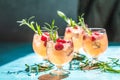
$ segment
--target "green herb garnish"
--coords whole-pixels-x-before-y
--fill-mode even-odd
[[[36,33],[40,35],[42,35],[41,26],[37,24],[39,23],[32,21],[30,20],[34,18],[34,16],[33,16],[28,19],[22,19],[21,21],[17,21],[17,23],[20,23],[19,27],[20,26],[26,25],[30,28]]]
[[[93,65],[94,66],[99,67],[97,68],[104,72],[109,72],[116,73],[120,73],[120,70],[114,69],[112,65],[109,64],[111,63],[100,61],[99,62]],[[114,66],[114,63],[113,64]]]
[[[109,63],[110,64],[114,67],[116,66],[120,67],[120,62],[119,64],[120,60],[116,58],[109,58],[111,57],[107,58],[110,60]]]
[[[71,19],[73,18],[68,18],[63,12],[59,11],[57,11],[57,14],[66,21],[64,22],[67,22],[68,26],[73,27],[75,27],[77,25],[75,21],[73,20]]]
[[[77,60],[80,61],[80,65],[81,64],[79,68],[81,68],[79,69],[85,71],[86,70],[90,70],[97,69],[103,72],[118,73],[120,73],[120,69],[115,69],[115,67],[120,67],[119,60],[120,62],[120,59],[114,58],[108,58],[108,61],[104,62],[105,61],[98,61],[97,63],[91,64],[91,62],[85,55],[81,54],[77,55],[79,56],[76,55],[73,60]],[[35,64],[33,65],[38,67],[38,70],[39,72],[51,70],[52,69],[54,65],[53,64],[47,65],[42,64],[44,63],[38,63],[40,64]],[[25,69],[26,72],[29,72],[30,65],[26,64],[25,63],[26,68]],[[33,67],[32,69],[34,69]]]
[[[41,63],[32,65],[33,66],[36,66],[38,68],[38,72],[41,72],[50,70],[54,67],[53,66],[52,64],[46,65],[42,64],[44,63]],[[31,65],[25,64],[26,68],[25,69],[26,72],[29,72],[30,69],[28,69],[32,66],[30,66]],[[33,70],[36,68],[31,68]]]
[[[50,35],[50,39],[54,41],[55,42],[57,38],[57,32],[58,28],[59,27],[55,26],[55,20],[53,20],[51,24],[51,25],[47,23],[46,22],[43,28],[48,31]]]
[[[81,25],[81,26],[88,34],[89,35],[93,34],[92,33],[90,29],[86,27],[86,26],[83,16],[85,14],[81,14],[83,15],[79,16],[79,20],[78,24]]]
[[[85,55],[81,54],[77,55],[79,56],[74,57],[73,61],[74,60],[76,60],[80,61],[81,64],[80,67],[81,70],[85,70],[98,69],[102,71],[103,72],[107,72],[116,73],[120,73],[120,69],[115,69],[115,67],[120,67],[120,62],[119,64],[120,60],[116,58],[108,58],[109,61],[103,62],[105,61],[98,61],[98,62],[93,64]]]

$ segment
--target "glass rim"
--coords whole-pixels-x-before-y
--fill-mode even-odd
[[[91,30],[100,30],[106,32],[106,29],[104,28],[88,28]]]
[[[91,29],[104,29],[106,28],[101,28],[97,27],[99,28],[95,27],[97,28],[93,27],[95,28],[88,28]]]

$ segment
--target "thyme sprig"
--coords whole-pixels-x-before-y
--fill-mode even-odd
[[[78,24],[84,29],[84,31],[88,33],[88,35],[91,35],[92,33],[90,29],[86,26],[83,16],[85,15],[83,14],[77,18],[80,18],[77,20],[79,20]]]
[[[55,26],[55,20],[53,20],[51,24],[51,25],[47,23],[46,22],[43,28],[44,29],[48,31],[50,35],[50,39],[54,41],[55,42],[58,36],[57,37],[57,32],[58,28],[59,27]]]
[[[19,27],[20,26],[26,25],[36,33],[40,35],[42,35],[41,26],[37,24],[39,23],[32,21],[31,20],[36,17],[33,16],[28,19],[22,19],[21,21],[17,21],[17,23],[20,23]]]
[[[71,18],[68,18],[63,12],[59,11],[57,11],[57,13],[60,17],[64,19],[64,21],[69,25],[67,26],[74,27],[78,24]]]

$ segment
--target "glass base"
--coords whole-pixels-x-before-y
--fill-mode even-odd
[[[69,71],[65,70],[54,70],[50,72],[51,75],[56,76],[67,76],[71,73]]]

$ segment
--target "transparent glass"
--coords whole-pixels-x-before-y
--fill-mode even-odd
[[[47,42],[50,38],[50,33],[49,35],[48,31],[44,30],[42,30],[42,35],[36,34],[34,34],[33,39],[33,49],[36,54],[42,59],[41,63],[45,66],[47,66],[51,65],[49,62],[48,58],[47,57],[47,50],[46,52],[47,48],[46,50]],[[58,33],[56,32],[57,33],[56,35],[58,38]]]
[[[43,30],[42,32],[43,34],[42,35],[36,34],[34,34],[33,39],[33,48],[34,52],[42,58],[45,59],[47,59],[46,50],[47,38],[48,40],[49,36],[44,34],[45,33],[47,33],[47,31]],[[44,36],[43,39],[42,41],[42,36]],[[45,39],[46,37],[46,41]]]
[[[55,75],[68,75],[70,72],[66,70],[63,69],[63,66],[67,63],[68,63],[72,60],[73,56],[73,44],[72,40],[64,40],[63,37],[58,37],[61,39],[62,39],[63,42],[57,42],[59,41],[54,42],[53,40],[48,41],[47,44],[47,52],[48,58],[51,62],[52,63],[57,67],[57,69],[50,72],[50,74]]]
[[[74,51],[75,53],[79,53],[79,51],[82,47],[83,38],[83,34],[84,32],[82,28],[78,26],[74,27],[76,28],[70,27],[66,27],[64,39],[67,39],[68,40],[72,38],[73,40],[74,47]]]
[[[72,38],[73,39],[74,49],[74,59],[76,56],[77,58],[79,54],[80,56],[80,51],[82,47],[83,38],[84,32],[84,30],[79,26],[75,26],[74,28],[72,27],[66,27],[65,31],[65,35],[64,38],[69,40],[70,39]],[[70,65],[69,69],[71,70],[75,70],[79,69],[79,66],[80,62],[76,60],[73,59],[70,63],[69,67]]]
[[[93,63],[97,62],[99,55],[105,53],[103,52],[107,49],[108,45],[108,40],[106,32],[107,31],[103,28],[88,28],[91,30],[92,34],[89,34],[85,33],[83,40],[83,47],[84,51],[92,57],[92,63]]]

